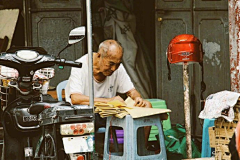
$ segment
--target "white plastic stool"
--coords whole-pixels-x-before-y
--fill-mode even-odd
[[[114,117],[108,117],[107,120],[105,136],[104,152],[104,156],[103,159],[106,160],[110,160],[108,159],[115,160],[156,160],[154,159],[161,160],[167,160],[166,151],[164,140],[164,138],[160,117],[159,115],[156,115],[145,117],[134,119],[129,115],[128,114],[125,118],[121,119]],[[136,145],[139,143],[139,139],[137,139],[137,135],[138,129],[139,127],[143,127],[146,126],[157,126],[157,127],[159,131],[159,135],[160,153],[152,155],[140,156],[139,156],[137,152],[139,146],[139,151],[143,151],[145,149],[144,138],[141,139],[142,144],[140,145]],[[124,132],[124,150],[122,156],[117,155],[112,153],[109,154],[109,131],[110,133],[109,128],[111,126],[115,126],[123,128]]]

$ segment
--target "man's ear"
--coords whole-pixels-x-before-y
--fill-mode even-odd
[[[97,52],[97,57],[100,58],[101,57],[101,53]]]

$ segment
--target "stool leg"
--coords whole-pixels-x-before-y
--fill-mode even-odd
[[[112,136],[114,145],[115,151],[115,152],[119,152],[118,141],[117,140],[116,129],[113,125],[111,128],[111,132],[109,133],[111,133],[113,137]]]
[[[166,149],[164,136],[161,122],[161,119],[159,118],[160,123],[158,125],[159,132],[159,136],[158,139],[159,137],[160,149],[160,153],[162,158],[166,158],[167,157],[166,153]]]
[[[146,141],[145,143],[146,140],[145,135],[145,129],[144,127],[140,127],[139,129],[138,127],[137,134],[137,144],[141,144],[142,145],[137,145],[137,154],[140,156],[144,156],[154,154],[154,152],[150,151],[148,151],[145,145]]]
[[[109,128],[110,124],[108,118],[109,120],[109,116],[107,119],[106,128],[105,134],[104,147],[104,159],[108,159],[107,158],[109,154],[108,155],[109,149],[109,137],[110,139],[109,134]]]

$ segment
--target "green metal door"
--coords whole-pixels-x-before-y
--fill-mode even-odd
[[[228,34],[228,1],[224,0],[198,0],[194,1],[184,0],[156,0],[156,12],[155,16],[156,28],[156,57],[157,97],[166,100],[168,108],[172,110],[171,117],[171,122],[176,124],[177,123],[184,124],[184,113],[183,104],[184,100],[183,93],[183,85],[182,66],[171,64],[171,81],[168,80],[168,73],[166,53],[168,44],[173,37],[179,34],[193,34],[200,39],[203,45],[203,48],[205,52],[204,59],[204,78],[207,88],[203,95],[204,99],[210,94],[220,91],[230,89],[230,76]],[[192,129],[195,134],[201,134],[201,128],[198,117],[201,109],[200,99],[201,89],[200,83],[202,79],[201,68],[199,64],[192,64],[194,65],[189,65],[191,109],[192,123]]]
[[[26,29],[26,45],[31,46],[38,46],[42,47],[50,54],[55,55],[68,44],[68,35],[71,29],[81,26],[83,21],[83,5],[81,0],[35,0],[33,1],[29,0],[25,0],[24,5],[25,3],[26,19],[25,23]],[[65,58],[69,60],[75,60],[79,58],[83,55],[83,44],[82,42],[70,47],[61,54],[61,58]],[[55,67],[55,76],[50,82],[50,86],[55,86],[63,80],[68,79],[70,72],[70,67],[65,67],[63,71]]]

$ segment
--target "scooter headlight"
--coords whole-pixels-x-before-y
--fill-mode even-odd
[[[38,57],[38,53],[34,51],[30,50],[19,50],[19,52],[18,50],[16,55],[18,55],[16,56],[24,60],[29,60],[36,59]]]

